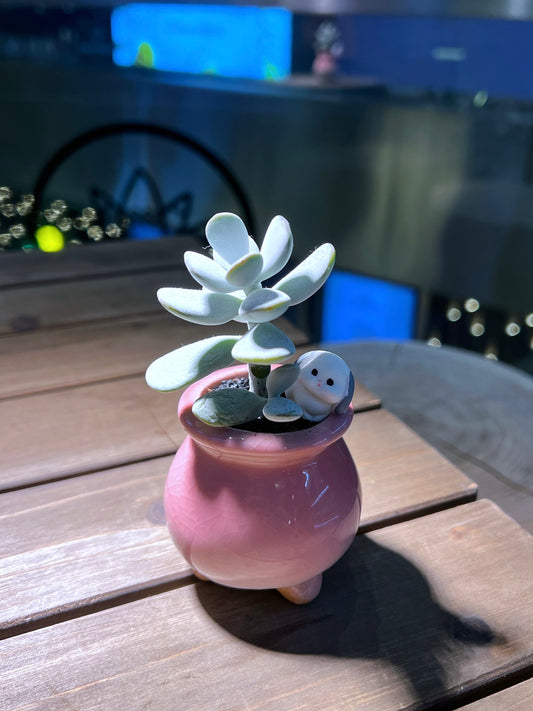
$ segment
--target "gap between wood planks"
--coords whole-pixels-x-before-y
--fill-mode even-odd
[[[244,332],[244,326],[229,324],[213,327],[205,331],[195,324],[178,321],[162,309],[148,314],[133,314],[129,316],[111,316],[82,323],[71,322],[24,332],[0,335],[0,345],[5,345],[0,354],[0,399],[13,398],[21,395],[36,394],[89,383],[108,382],[123,376],[142,375],[148,364],[161,355],[183,345],[209,336]],[[308,342],[307,335],[283,317],[274,323],[294,341],[298,354]]]
[[[0,488],[0,495],[31,489],[53,483],[75,479],[85,476],[113,470],[141,463],[163,459],[175,454],[177,447],[174,446],[167,451],[155,455],[125,460],[124,462],[112,463],[94,468],[44,479]]]
[[[5,639],[70,620],[85,617],[92,614],[187,586],[193,584],[216,584],[209,581],[201,581],[194,576],[191,567],[189,571],[161,582],[150,582],[133,589],[106,594],[100,594],[97,599],[89,601],[82,601],[73,607],[55,612],[38,614],[21,622],[0,628],[0,640]],[[363,525],[358,528],[356,537],[398,524],[405,523],[417,519],[421,520],[433,514],[452,508],[458,510],[464,506],[468,506],[473,500],[466,500],[459,503],[451,501],[441,506],[430,507],[421,515],[414,512],[407,515],[394,517],[372,524]]]
[[[132,590],[118,593],[108,596],[102,595],[98,600],[86,603],[82,602],[79,606],[46,615],[38,616],[18,624],[0,629],[0,641],[39,629],[53,626],[63,622],[88,616],[106,610],[184,587],[199,582],[193,574],[191,568],[191,574],[185,574],[181,577],[158,583],[154,583]]]
[[[214,585],[215,583],[202,581],[195,577],[191,567],[188,571],[162,582],[150,582],[130,590],[125,591],[99,595],[97,600],[83,601],[71,608],[49,613],[44,612],[24,621],[0,628],[0,640],[5,639],[70,620],[81,618],[101,611],[147,598],[194,584],[205,584]],[[414,510],[409,514],[389,518],[374,524],[370,523],[359,527],[356,534],[356,540],[361,536],[381,529],[415,520],[421,520],[436,513],[453,508],[457,510],[472,503],[475,498],[457,502],[452,500],[440,506],[429,507],[422,512]]]
[[[189,248],[198,251],[204,250],[205,240],[192,235],[182,235],[150,240],[123,240],[115,242],[105,242],[73,247],[54,253],[33,252],[28,254],[12,252],[1,255],[7,268],[0,275],[0,291],[5,288],[55,284],[88,279],[93,277],[116,276],[130,273],[134,274],[147,271],[168,269],[170,263],[174,263],[176,268],[185,271],[183,255]]]
[[[120,277],[134,276],[142,274],[162,273],[169,272],[168,263],[163,265],[156,265],[145,267],[132,267],[125,269],[118,268],[114,270],[105,272],[83,275],[83,282],[89,282]],[[43,279],[31,278],[25,281],[22,287],[20,283],[11,283],[0,285],[0,291],[20,290],[29,287],[36,287],[68,284],[72,283],[77,284],[80,282],[80,275],[75,274],[71,274],[66,276],[57,277],[53,279]],[[183,269],[179,272],[187,277],[187,273]]]
[[[469,539],[473,542],[469,547],[471,555],[487,546],[493,546],[492,552],[500,555],[502,560],[506,555],[505,545],[501,543],[503,534],[517,533],[517,526],[499,512],[488,502],[480,502],[472,506],[478,508],[470,508],[470,513],[465,515],[466,507],[461,507],[456,510],[456,515],[441,517],[434,522],[420,521],[413,530],[412,526],[404,526],[395,532],[390,531],[385,536],[377,535],[374,541],[374,545],[382,545],[371,560],[376,562],[379,556],[388,556],[392,539],[399,544],[392,549],[408,564],[413,564],[422,571],[422,575],[440,570],[438,565],[435,569],[431,561],[439,559],[438,553],[444,545],[449,545],[450,541],[462,541],[465,546]],[[477,662],[473,661],[471,667],[472,677],[462,677],[467,682],[462,684],[459,677],[447,687],[437,701],[418,701],[402,708],[411,710],[456,711],[465,704],[486,698],[490,695],[506,689],[530,677],[532,669],[531,657],[527,656],[521,659],[517,656],[519,650],[507,647],[507,661],[501,659],[496,669],[493,665],[489,670],[480,669],[476,672]],[[460,615],[463,611],[463,594],[460,582],[455,579],[453,572],[461,562],[461,553],[456,552],[450,557],[444,557],[445,563],[441,581],[443,589],[437,588],[437,602],[431,602],[431,606],[444,603],[446,607],[450,606],[450,613]],[[504,636],[509,623],[511,630],[516,632],[518,628],[513,619],[514,605],[509,605],[506,611],[502,611],[497,602],[492,602],[488,598],[486,610],[489,615],[489,621],[495,633],[501,630]],[[185,585],[180,586],[187,589],[178,595],[193,600],[194,591],[189,586],[193,581],[198,592],[203,591],[200,600],[204,599],[204,610],[206,598],[202,597],[207,589],[211,585],[211,599],[224,602],[227,594],[221,589],[216,590],[210,583],[197,582],[189,578]],[[304,610],[304,618],[309,620],[311,625],[315,623],[324,631],[323,620],[330,616],[326,613],[339,608],[335,607],[337,596],[330,591],[329,599],[318,603],[320,610],[306,616]],[[219,640],[221,644],[232,645],[236,651],[239,644],[239,630],[244,630],[243,626],[238,626],[231,637],[223,632],[217,632],[220,627],[213,627],[214,642]],[[425,530],[436,530],[435,540],[429,543],[429,549],[426,551],[417,544],[417,532],[420,536],[421,526]],[[478,589],[475,580],[486,570],[490,570],[490,564],[491,556],[487,555],[485,563],[471,573],[469,580]],[[399,637],[402,633],[401,623],[394,623],[390,631],[390,643],[396,648]],[[243,641],[249,644],[258,644],[257,650],[260,655],[262,635],[253,632],[248,636],[244,636]],[[222,610],[220,619],[215,617],[215,622],[222,623],[222,628],[231,633],[232,629],[231,625],[226,627],[223,622],[231,619],[232,610],[229,610],[230,616]],[[122,614],[119,613],[120,623],[123,627],[125,620],[135,620],[134,610],[122,610]],[[244,615],[255,607],[255,600],[247,593],[244,599]],[[140,614],[150,603],[141,603],[135,606],[137,618],[140,620],[139,625],[143,625],[142,620],[147,619],[145,615]],[[512,597],[509,602],[516,602],[520,587],[519,583],[515,583],[513,588]],[[441,628],[437,617],[428,616],[428,624],[433,625],[437,624],[436,630]],[[88,620],[83,628],[91,627],[96,630],[98,620]],[[522,565],[525,561],[526,544],[521,536]],[[274,609],[279,610],[279,606],[274,598],[269,598],[267,606],[274,605]],[[521,606],[522,612],[527,612],[527,599],[522,597]],[[473,538],[466,536],[460,539],[455,536],[461,532],[464,534],[468,532],[477,537]],[[20,647],[28,645],[31,649],[32,638],[20,642]],[[63,631],[56,629],[59,635],[65,637],[69,634],[69,628]],[[158,601],[154,600],[156,606],[161,602],[160,608],[163,609],[163,601],[158,596]],[[302,619],[298,614],[289,613],[290,618]],[[338,569],[336,573],[339,583],[339,575],[343,574],[343,569]],[[72,618],[88,617],[78,612]],[[281,651],[288,652],[291,646],[282,646]],[[284,696],[290,696],[300,690],[291,690]],[[287,664],[291,664],[292,655],[287,654]],[[116,618],[116,612],[111,615],[106,615],[106,619]],[[404,593],[404,605],[408,606],[409,602]],[[443,541],[445,532],[448,536],[448,544]],[[386,601],[386,588],[381,586],[381,591],[385,596]],[[132,673],[134,667],[127,668],[125,673]],[[168,604],[172,605],[174,601],[169,595]],[[337,602],[346,601],[341,594]],[[520,566],[520,560],[516,559],[514,566]],[[39,637],[39,643],[43,648],[43,638]],[[235,595],[243,597],[244,593],[240,591]],[[421,638],[414,632],[415,641]],[[419,664],[423,661],[419,651]],[[439,604],[439,592],[443,597]],[[477,556],[472,556],[473,560],[478,560]],[[531,623],[531,614],[527,618]],[[381,582],[386,582],[386,576]],[[403,582],[399,580],[400,588]],[[161,589],[161,595],[166,592]],[[227,593],[228,600],[231,593]],[[265,647],[269,649],[268,642]],[[491,510],[487,512],[489,505]],[[486,536],[489,529],[489,537]],[[405,646],[405,642],[399,646]],[[497,672],[497,678],[493,677]],[[105,679],[99,680],[105,683]],[[289,625],[291,629],[295,626]],[[317,664],[321,663],[319,658]]]
[[[79,322],[67,322],[46,326],[40,326],[23,331],[12,332],[4,331],[0,331],[0,343],[3,339],[6,341],[15,337],[22,336],[37,332],[45,332],[52,335],[55,331],[62,332],[67,332],[70,330],[101,325],[111,325],[116,323],[118,325],[125,322],[134,321],[141,319],[159,317],[161,316],[161,309],[157,309],[157,304],[151,312],[143,311],[130,313],[126,315],[120,314],[85,319]]]
[[[422,707],[417,704],[411,711],[422,711],[422,709],[427,709],[427,711],[461,711],[465,706],[488,698],[497,693],[505,691],[523,682],[531,680],[533,673],[533,664],[518,670],[511,670],[502,677],[495,679],[481,677],[479,684],[465,691],[457,690],[453,697],[432,703],[428,706]],[[501,707],[501,711],[506,711],[505,707]],[[528,711],[525,706],[522,711]],[[409,708],[404,711],[410,711]]]

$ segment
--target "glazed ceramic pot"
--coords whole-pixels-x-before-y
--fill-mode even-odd
[[[252,432],[236,428],[209,426],[197,419],[191,411],[196,399],[223,380],[247,375],[247,366],[237,366],[218,371],[190,386],[179,399],[178,417],[188,435],[177,452],[169,471],[165,491],[165,512],[170,533],[176,545],[198,576],[230,587],[254,589],[276,588],[289,599],[299,603],[311,600],[320,590],[323,571],[335,563],[351,544],[359,524],[361,504],[360,484],[356,468],[342,436],[354,418],[352,408],[342,415],[334,414],[306,429],[278,434]]]

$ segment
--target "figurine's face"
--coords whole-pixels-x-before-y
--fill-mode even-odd
[[[302,384],[314,397],[331,405],[336,405],[348,394],[350,374],[349,368],[341,358],[333,353],[319,351],[310,356],[301,367],[299,379]]]

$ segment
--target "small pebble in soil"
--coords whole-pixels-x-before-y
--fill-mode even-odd
[[[242,389],[249,389],[249,379],[246,377],[241,377],[239,378],[227,379],[220,382],[214,390],[229,389],[233,389],[237,388]]]

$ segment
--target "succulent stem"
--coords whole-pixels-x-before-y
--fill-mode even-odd
[[[268,397],[266,383],[266,379],[270,372],[270,365],[250,364],[248,366],[250,387],[250,391],[261,397]]]

